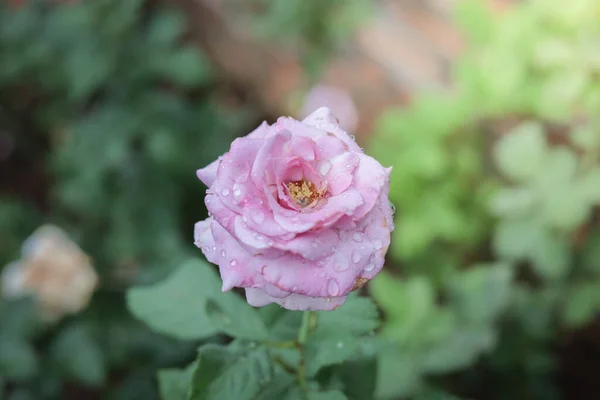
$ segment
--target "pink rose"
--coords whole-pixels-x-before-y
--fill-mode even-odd
[[[283,116],[272,126],[264,123],[246,137],[236,139],[227,153],[206,167],[197,171],[198,177],[209,187],[205,201],[211,216],[195,225],[195,242],[209,261],[219,265],[224,292],[236,287],[245,287],[248,304],[258,307],[275,302],[290,310],[332,310],[342,305],[350,292],[361,287],[381,270],[393,227],[392,211],[388,198],[390,168],[384,168],[374,159],[366,155],[350,136],[339,127],[339,122],[327,108],[320,108],[301,122]]]

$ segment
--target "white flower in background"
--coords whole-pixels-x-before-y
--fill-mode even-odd
[[[330,109],[332,113],[339,119],[340,126],[347,132],[355,132],[359,121],[359,115],[356,107],[349,93],[342,89],[331,86],[323,85],[317,85],[309,91],[304,100],[304,104],[301,113],[301,118],[305,118],[321,107],[326,107]]]
[[[98,277],[88,257],[66,234],[62,229],[54,226],[47,225],[41,227],[30,236],[23,244],[21,259],[8,265],[2,272],[1,279],[1,285],[2,295],[7,298],[31,295],[35,296],[40,304],[43,317],[48,320],[55,321],[67,314],[77,313],[86,307],[98,282]]]

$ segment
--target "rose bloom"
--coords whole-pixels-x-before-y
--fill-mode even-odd
[[[64,231],[57,227],[47,225],[40,228],[25,241],[22,251],[22,258],[6,267],[1,273],[2,295],[9,298],[33,295],[40,304],[42,316],[45,320],[55,321],[67,314],[74,314],[85,308],[88,304],[98,281],[97,275],[91,264],[88,256],[80,249],[78,245],[69,239]]]
[[[275,302],[289,310],[332,310],[342,305],[350,292],[361,287],[381,270],[393,228],[392,209],[388,199],[390,168],[384,168],[374,159],[366,155],[350,136],[340,128],[338,121],[327,108],[320,108],[301,122],[284,116],[271,126],[265,122],[249,135],[235,140],[227,153],[206,167],[197,171],[198,177],[209,187],[205,201],[211,217],[195,225],[195,242],[209,261],[219,265],[224,292],[236,287],[245,288],[248,304],[259,307]]]

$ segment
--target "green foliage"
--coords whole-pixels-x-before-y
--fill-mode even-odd
[[[1,2],[0,10],[0,130],[15,147],[1,166],[8,169],[0,200],[0,223],[3,229],[0,247],[0,267],[18,258],[23,241],[40,225],[50,222],[61,226],[89,254],[100,276],[101,286],[85,314],[53,326],[41,322],[36,306],[26,308],[22,302],[0,302],[0,398],[65,398],[68,385],[83,386],[95,395],[119,399],[142,398],[150,400],[158,397],[154,382],[156,368],[181,364],[192,356],[194,345],[180,339],[211,337],[217,330],[200,326],[182,329],[176,340],[164,339],[127,315],[124,289],[135,283],[152,283],[168,275],[191,251],[190,237],[194,222],[206,215],[202,205],[203,189],[194,176],[194,170],[209,163],[226,150],[228,143],[245,129],[252,106],[225,106],[215,101],[215,93],[223,89],[207,56],[196,46],[183,40],[188,31],[187,17],[178,10],[152,6],[143,1],[104,0],[91,2]],[[197,311],[208,325],[206,311],[190,307],[185,310]]]
[[[590,44],[600,40],[598,3],[589,0],[523,2],[499,18],[483,2],[464,0],[457,9],[457,19],[464,28],[471,47],[460,58],[454,71],[454,94],[419,94],[409,108],[390,111],[382,117],[371,145],[373,155],[394,168],[391,178],[390,196],[397,209],[391,256],[403,273],[401,277],[391,273],[381,275],[371,284],[372,294],[383,310],[385,318],[381,333],[393,342],[388,352],[379,357],[378,393],[383,397],[438,398],[429,390],[438,375],[453,373],[454,383],[441,385],[442,394],[450,387],[459,393],[493,393],[494,398],[553,398],[558,392],[554,385],[560,333],[590,324],[600,308],[597,293],[600,288],[597,213],[600,183],[599,132],[600,88],[597,84],[598,53]],[[480,387],[483,380],[493,386]]]
[[[197,361],[183,370],[162,370],[158,376],[164,399],[252,399],[347,398],[372,398],[374,389],[375,371],[373,365],[376,352],[369,344],[373,330],[379,325],[376,305],[367,298],[351,295],[344,306],[334,312],[320,312],[308,314],[303,320],[300,313],[288,311],[272,305],[256,311],[233,292],[221,293],[217,276],[210,266],[202,262],[188,261],[163,282],[149,287],[131,288],[128,293],[129,307],[136,316],[161,333],[189,339],[205,337],[209,333],[221,333],[235,338],[230,344],[208,343],[200,346]],[[190,384],[189,392],[185,391],[186,383]],[[372,384],[364,377],[370,375]],[[181,304],[194,305],[181,308]],[[359,380],[354,379],[358,374],[362,375]]]

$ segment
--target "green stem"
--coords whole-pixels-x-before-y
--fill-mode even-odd
[[[305,361],[305,345],[309,336],[311,332],[316,327],[317,319],[316,321],[317,314],[312,311],[305,311],[303,314],[302,324],[299,331],[298,338],[298,349],[300,353],[300,359],[297,372],[300,385],[304,391],[308,391],[308,387],[306,378]]]

